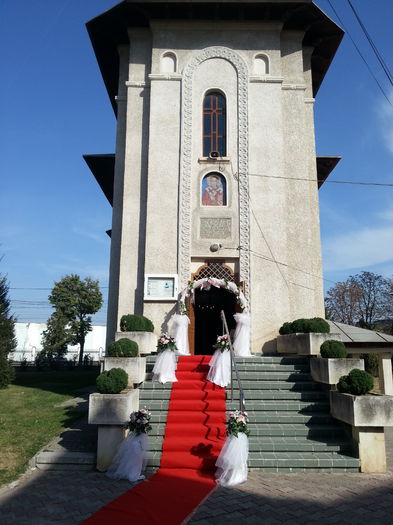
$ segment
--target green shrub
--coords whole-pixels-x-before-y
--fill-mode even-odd
[[[342,342],[334,340],[327,340],[321,344],[320,351],[322,358],[347,358],[347,352],[345,346]]]
[[[365,370],[370,374],[375,377],[378,377],[378,373],[379,369],[378,370],[379,359],[377,354],[362,354],[361,353],[360,358],[364,359],[365,366]]]
[[[121,316],[120,325],[120,330],[124,332],[125,331],[141,331],[154,332],[154,326],[152,322],[147,318],[140,315],[129,314]]]
[[[15,372],[13,367],[9,361],[4,356],[0,356],[0,389],[5,389],[14,378],[15,376]]]
[[[340,392],[345,393],[349,393],[355,395],[361,395],[365,394],[370,391],[373,387],[373,379],[371,375],[367,372],[362,370],[357,369],[353,369],[347,376],[342,376],[339,381],[337,387]]]
[[[294,333],[330,333],[330,326],[327,321],[318,317],[308,319],[298,319],[292,322],[287,322],[283,324],[279,331],[280,335],[286,335]]]
[[[111,357],[136,357],[138,354],[138,344],[134,341],[127,338],[123,338],[109,344],[108,349],[108,355]]]
[[[96,381],[98,391],[103,394],[116,394],[120,392],[127,387],[128,381],[128,375],[123,369],[117,368],[110,369],[112,370],[102,372],[97,378]]]

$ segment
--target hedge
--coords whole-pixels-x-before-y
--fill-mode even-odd
[[[327,340],[321,344],[320,349],[321,356],[324,358],[347,358],[347,352],[345,346],[342,342],[334,340]]]
[[[108,347],[108,355],[111,357],[136,357],[138,354],[138,344],[134,341],[127,338],[122,338],[117,341],[110,343]]]
[[[147,318],[141,315],[128,314],[122,316],[120,322],[120,330],[124,332],[129,331],[139,331],[154,332],[154,326],[152,322]]]
[[[110,369],[112,370],[102,372],[96,379],[96,383],[98,391],[103,394],[117,394],[127,387],[128,383],[128,375],[123,369],[117,368]]]
[[[283,324],[279,330],[280,335],[286,335],[296,333],[330,333],[330,326],[327,321],[318,317],[308,319],[298,319],[292,322],[287,322]]]

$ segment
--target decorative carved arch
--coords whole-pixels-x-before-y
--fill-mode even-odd
[[[191,275],[191,283],[201,279],[206,278],[212,278],[225,279],[229,282],[236,282],[237,280],[235,275],[232,269],[227,265],[221,262],[217,261],[212,261],[206,263],[199,267],[197,271]]]
[[[193,106],[193,76],[200,63],[212,58],[222,58],[230,62],[236,70],[238,79],[238,159],[240,234],[242,248],[239,255],[240,271],[240,277],[244,284],[244,290],[249,296],[250,260],[249,248],[250,240],[249,210],[248,167],[248,70],[245,61],[234,51],[225,47],[216,46],[206,48],[192,57],[184,70],[183,77],[181,165],[180,170],[179,199],[179,235],[178,239],[179,283],[181,288],[186,287],[190,273],[191,247],[191,177],[192,169],[191,160],[192,156]]]
[[[187,315],[187,308],[186,301],[189,296],[192,303],[195,289],[210,290],[211,286],[224,289],[236,295],[237,302],[243,310],[248,311],[248,303],[242,291],[235,282],[230,282],[224,279],[213,278],[206,277],[195,281],[191,281],[182,291],[179,298],[179,309],[181,314]]]

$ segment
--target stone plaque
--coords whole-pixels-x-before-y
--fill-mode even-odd
[[[224,239],[231,238],[231,218],[200,218],[200,237],[206,239]]]

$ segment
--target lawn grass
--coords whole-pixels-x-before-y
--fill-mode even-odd
[[[79,390],[94,384],[99,371],[95,368],[86,370],[56,371],[37,371],[17,372],[15,380],[8,388],[0,391],[0,485],[14,480],[25,470],[29,459],[54,437],[76,420],[81,417],[81,412],[57,405],[78,395]]]

